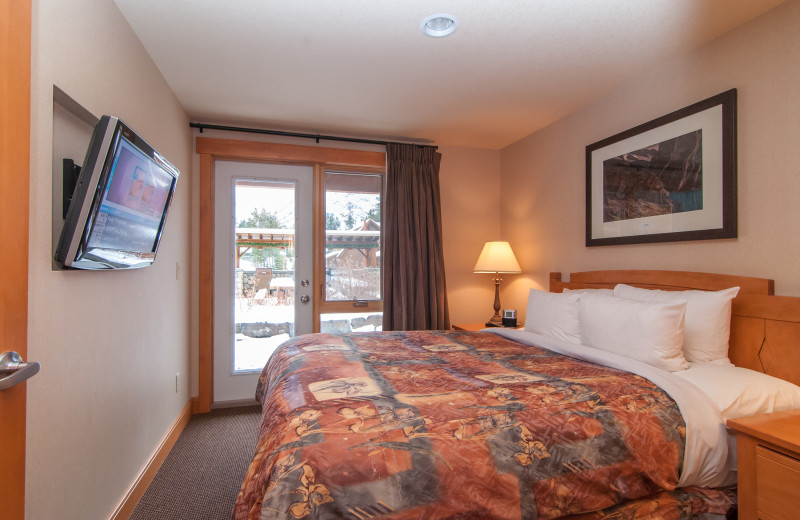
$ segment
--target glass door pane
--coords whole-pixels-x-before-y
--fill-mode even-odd
[[[326,247],[325,260],[325,301],[381,300],[380,242],[381,238],[381,175],[334,172],[325,172]]]
[[[277,346],[290,337],[311,332],[313,328],[313,294],[311,290],[313,267],[313,222],[311,201],[313,197],[313,167],[304,165],[289,165],[217,160],[215,164],[214,291],[213,402],[217,403],[252,400],[260,372]]]
[[[337,310],[320,314],[320,332],[339,332],[381,330],[382,322],[381,299],[381,200],[383,176],[379,174],[333,171],[326,171],[324,180],[325,198],[325,269],[323,310]],[[342,311],[348,305],[347,312]]]
[[[234,372],[261,370],[274,350],[279,344],[295,335],[295,199],[295,182],[267,180],[238,180],[235,184],[235,244],[236,252],[234,274],[235,297],[234,302]]]

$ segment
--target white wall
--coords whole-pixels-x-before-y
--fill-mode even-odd
[[[28,384],[26,504],[26,519],[103,519],[112,512],[189,399],[191,237],[191,135],[186,114],[113,2],[106,0],[39,0],[33,4],[32,81],[31,201],[29,265],[29,359],[41,362],[41,373]],[[52,155],[65,144],[53,140],[55,125],[59,136],[69,129],[59,108],[54,115],[52,86],[56,85],[96,116],[111,114],[121,118],[182,171],[155,265],[145,269],[126,272],[52,271],[51,235]],[[181,388],[175,392],[175,373],[181,373]]]
[[[526,272],[504,287],[504,302],[511,308],[524,309],[529,286],[547,287],[547,272],[605,269],[667,269],[726,273],[775,279],[776,294],[800,296],[800,275],[796,266],[800,253],[800,234],[798,230],[797,198],[800,193],[800,66],[800,1],[790,1],[694,52],[662,64],[644,64],[641,78],[612,92],[587,107],[535,133],[501,151],[501,167],[513,189],[505,192],[501,220],[515,223],[510,241],[527,245],[515,251]],[[586,248],[585,243],[585,146],[724,91],[738,88],[738,216],[738,239]]]

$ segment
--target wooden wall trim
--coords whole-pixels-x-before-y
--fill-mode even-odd
[[[147,462],[144,467],[113,512],[109,515],[108,520],[127,520],[131,515],[172,448],[191,418],[195,397],[188,401]]]
[[[351,165],[381,167],[385,166],[385,152],[380,152],[282,144],[265,142],[234,140],[216,138],[196,137],[196,153],[201,154],[209,154],[217,158],[229,158],[239,160],[255,160],[279,162],[324,163],[339,165]]]
[[[313,279],[315,283],[312,287],[312,299],[313,311],[312,330],[316,331],[320,331],[320,302],[323,298],[325,274],[324,247],[323,241],[317,240],[312,240],[313,268]],[[324,204],[324,177],[325,173],[323,165],[319,164],[314,164],[313,189],[313,230],[325,229]]]
[[[214,159],[210,154],[200,154],[199,217],[199,288],[198,293],[199,301],[198,324],[199,351],[198,374],[199,393],[194,413],[206,413],[210,411],[213,393],[213,337],[214,333],[213,316],[214,290],[213,285],[214,261]]]
[[[17,351],[27,362],[28,284],[29,202],[30,182],[31,84],[31,0],[0,0],[0,110],[0,231],[0,353],[9,350]],[[22,520],[25,513],[26,417],[27,382],[0,392],[0,440],[4,453],[0,468],[0,516],[9,520]]]

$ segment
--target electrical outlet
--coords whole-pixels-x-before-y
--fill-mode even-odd
[[[179,385],[180,377],[180,373],[176,373],[175,380],[175,392],[178,393],[179,391]]]

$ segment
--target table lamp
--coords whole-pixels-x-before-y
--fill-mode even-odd
[[[498,274],[505,273],[518,274],[522,272],[519,264],[516,259],[509,243],[504,241],[494,241],[492,242],[486,242],[475,266],[473,272],[476,273],[494,273],[495,292],[494,307],[494,314],[488,322],[486,322],[486,326],[502,326],[502,319],[499,313],[501,308],[499,296],[499,287],[501,280]]]

